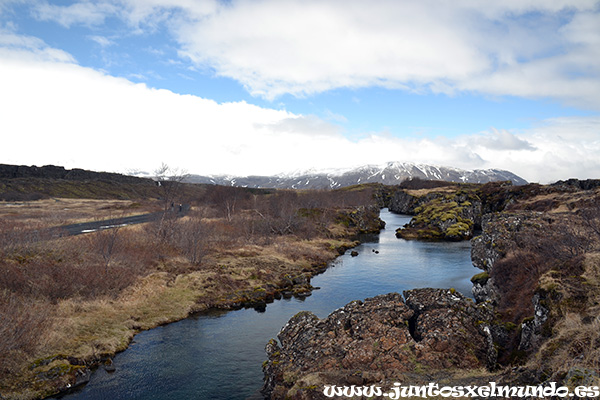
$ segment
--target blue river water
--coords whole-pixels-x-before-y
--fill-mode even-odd
[[[62,397],[62,399],[141,399],[148,400],[181,399],[261,399],[260,392],[263,377],[261,365],[266,358],[264,347],[268,340],[275,337],[286,322],[299,311],[308,310],[322,318],[351,301],[421,287],[454,288],[471,298],[471,276],[478,272],[470,261],[470,242],[447,243],[408,241],[395,238],[395,229],[410,221],[410,216],[394,214],[385,209],[380,214],[388,227],[371,241],[355,248],[359,255],[351,258],[350,251],[340,257],[323,273],[313,278],[310,284],[320,288],[304,299],[282,299],[268,305],[264,313],[250,309],[209,312],[138,334],[129,349],[114,358],[115,372],[108,373],[101,368],[96,371],[87,385],[76,392]]]

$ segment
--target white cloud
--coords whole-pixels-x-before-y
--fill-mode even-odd
[[[463,91],[534,98],[554,98],[567,104],[600,110],[600,72],[596,66],[600,55],[600,13],[597,0],[511,0],[492,2],[473,0],[440,1],[426,0],[415,2],[384,0],[365,2],[361,0],[238,0],[222,2],[215,0],[102,0],[93,2],[85,0],[66,6],[51,5],[44,1],[34,7],[37,18],[56,21],[66,27],[75,24],[98,25],[108,17],[121,18],[137,33],[165,26],[179,43],[179,56],[191,61],[195,66],[238,81],[253,95],[271,99],[288,93],[301,97],[341,87],[354,88],[374,86],[413,91],[452,94]]]
[[[600,109],[600,78],[597,63],[599,48],[597,38],[600,33],[599,16],[595,1],[530,1],[488,2],[472,1],[443,2],[428,0],[417,2],[379,1],[366,3],[358,0],[328,1],[241,0],[219,5],[217,10],[196,19],[185,19],[173,29],[181,48],[181,53],[197,65],[213,68],[217,74],[238,80],[253,94],[271,99],[286,93],[302,96],[342,87],[380,86],[420,92],[431,91],[451,94],[457,91],[472,91],[497,95],[512,95],[533,98],[550,97],[571,104]]]
[[[295,134],[304,135],[313,138],[316,136],[332,136],[342,138],[340,127],[327,122],[313,115],[308,115],[304,116],[296,116],[280,120],[275,123],[264,126],[256,126],[260,128],[264,127],[276,133],[287,134]]]
[[[335,113],[328,109],[326,109],[324,115],[325,113],[325,118],[329,121],[337,122],[342,123],[347,123],[348,119],[343,115]]]
[[[90,35],[88,38],[104,48],[110,46],[114,44],[114,42],[106,37],[98,35]]]
[[[24,35],[19,35],[10,30],[4,30],[0,28],[0,57],[17,57],[34,61],[75,62],[74,58],[69,54],[59,49],[53,48],[49,46],[42,40],[35,37]]]
[[[106,2],[97,2],[87,1],[77,2],[67,6],[60,6],[43,1],[36,5],[34,12],[36,18],[45,21],[54,21],[68,28],[73,25],[80,24],[89,26],[102,24],[108,15],[116,14],[119,10],[114,6]]]
[[[476,143],[480,146],[490,149],[503,150],[535,150],[535,147],[531,145],[528,141],[519,138],[506,130],[499,130],[492,127],[491,133],[477,139]]]
[[[217,103],[211,100],[154,89],[77,65],[69,54],[49,47],[39,39],[0,31],[0,130],[3,134],[0,158],[4,163],[27,164],[53,164],[90,169],[125,171],[132,168],[152,171],[163,161],[192,173],[267,174],[310,168],[336,168],[379,163],[393,160],[453,166],[467,169],[486,168],[508,169],[530,181],[548,182],[571,177],[589,178],[600,176],[600,117],[577,117],[549,119],[530,129],[517,131],[496,127],[489,131],[453,138],[397,138],[388,133],[375,132],[354,141],[344,137],[340,126],[311,115],[300,115],[281,110],[263,108],[243,102]]]
[[[529,181],[545,183],[574,177],[583,179],[590,178],[597,178],[600,174],[600,117],[569,117],[548,119],[529,129],[523,130],[517,134],[511,135],[516,139],[531,145],[523,147],[506,148],[483,145],[489,138],[487,134],[465,136],[456,140],[466,145],[470,143],[472,150],[478,154],[485,160],[486,167],[490,167],[507,169],[518,174]]]
[[[175,32],[182,47],[181,52],[198,65],[210,65],[220,75],[236,79],[245,85],[251,93],[269,98],[286,93],[302,96],[339,87],[359,87],[375,85],[399,88],[417,88],[439,79],[459,79],[485,68],[487,61],[463,40],[461,31],[446,23],[438,23],[448,18],[434,9],[425,12],[417,3],[398,2],[370,3],[346,2],[240,1],[231,6],[222,6],[219,11],[200,21],[184,24]]]

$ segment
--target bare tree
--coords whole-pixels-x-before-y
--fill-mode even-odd
[[[206,254],[208,250],[208,245],[211,235],[211,226],[204,221],[200,215],[195,215],[190,218],[177,224],[176,237],[176,245],[192,264],[199,265]]]
[[[107,272],[110,264],[117,252],[119,239],[120,237],[119,232],[121,227],[118,223],[109,227],[103,226],[88,236],[90,245],[94,252],[100,255],[104,262],[105,272]]]
[[[182,210],[183,205],[179,201],[183,196],[183,187],[182,182],[188,176],[186,172],[177,168],[172,168],[163,162],[159,168],[154,171],[155,178],[162,191],[163,213],[158,223],[156,234],[162,240],[166,240],[172,232],[174,221]]]
[[[595,195],[593,199],[586,204],[579,212],[579,215],[583,218],[583,223],[586,227],[590,229],[591,233],[595,234],[597,239],[600,239],[600,195]]]
[[[160,167],[153,172],[158,185],[161,187],[163,204],[165,212],[170,210],[175,212],[175,203],[183,197],[183,187],[182,182],[189,176],[186,171],[171,167],[163,162]]]
[[[221,186],[213,186],[210,191],[209,200],[222,216],[229,222],[231,222],[234,216],[239,210],[239,209],[244,207],[244,204],[250,201],[250,194],[243,189],[244,188]]]

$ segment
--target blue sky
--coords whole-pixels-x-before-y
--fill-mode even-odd
[[[591,0],[419,1],[181,0],[121,0],[67,1],[0,0],[0,131],[2,135],[0,162],[33,165],[53,164],[110,171],[155,170],[162,162],[196,174],[271,174],[310,169],[328,169],[400,161],[475,169],[497,168],[509,170],[531,181],[546,183],[563,178],[600,178],[600,47],[600,2]]]

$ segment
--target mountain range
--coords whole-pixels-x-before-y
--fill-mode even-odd
[[[528,184],[526,180],[508,171],[496,169],[476,170],[465,170],[456,168],[399,162],[389,162],[381,165],[367,165],[350,169],[326,170],[320,171],[312,170],[274,176],[240,176],[218,175],[207,176],[197,175],[187,175],[186,182],[192,183],[200,183],[257,188],[319,189],[333,189],[358,184],[375,182],[390,185],[400,184],[403,180],[417,178],[425,180],[438,180],[469,183],[484,183],[492,181],[510,181],[516,185]]]

